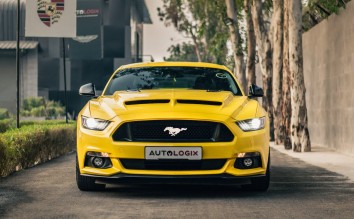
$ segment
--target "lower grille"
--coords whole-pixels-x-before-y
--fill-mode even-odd
[[[181,120],[155,120],[151,121],[140,121],[124,123],[118,129],[112,136],[114,141],[148,142],[231,142],[234,138],[234,136],[228,128],[222,123],[203,121]]]
[[[119,159],[124,168],[128,169],[143,170],[217,170],[222,168],[226,164],[226,159],[217,159],[195,160],[154,160],[134,159]]]

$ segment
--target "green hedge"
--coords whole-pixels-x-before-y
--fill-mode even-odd
[[[45,162],[54,158],[65,154],[75,149],[76,141],[76,126],[73,124],[61,124],[53,125],[55,124],[27,125],[19,129],[13,129],[1,134],[0,135],[0,176],[4,177],[16,171],[33,166],[37,164]]]
[[[4,119],[0,120],[0,133],[3,133],[15,127],[16,125],[16,121],[14,119],[8,118],[9,119]]]
[[[47,119],[51,118],[51,119],[60,117],[65,115],[65,108],[58,102],[44,99],[46,98],[40,97],[30,97],[32,98],[24,99],[23,101],[21,111],[21,116],[30,117],[30,116],[37,117],[46,117]]]
[[[33,125],[51,125],[66,124],[65,120],[51,120],[35,121],[29,120],[31,121],[20,121],[20,125],[21,127]],[[15,129],[16,127],[16,120],[12,118],[8,118],[10,119],[4,119],[0,120],[0,133],[3,133],[12,129]],[[74,124],[74,121],[69,121],[70,124]]]
[[[0,120],[5,119],[6,119],[10,118],[10,114],[8,110],[4,108],[0,108]]]

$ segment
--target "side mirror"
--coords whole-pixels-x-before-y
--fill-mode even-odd
[[[250,84],[249,91],[249,97],[263,97],[264,95],[263,89],[254,84],[252,84],[251,86]]]
[[[80,87],[79,92],[80,95],[85,96],[94,96],[92,97],[96,96],[96,92],[95,85],[93,83],[90,83],[86,84]]]

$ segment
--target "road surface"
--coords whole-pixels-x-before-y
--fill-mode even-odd
[[[343,176],[305,163],[299,160],[272,150],[272,170],[271,185],[269,191],[265,193],[249,192],[233,186],[134,186],[109,186],[104,192],[82,192],[77,189],[75,181],[75,154],[71,154],[32,168],[18,172],[0,181],[0,218],[153,218],[304,218],[354,218],[354,185]]]

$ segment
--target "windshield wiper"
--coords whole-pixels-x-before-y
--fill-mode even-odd
[[[209,89],[208,88],[207,92],[220,92],[224,90]]]
[[[130,92],[141,92],[141,89],[139,88],[135,88],[137,89],[128,89],[125,91]]]

